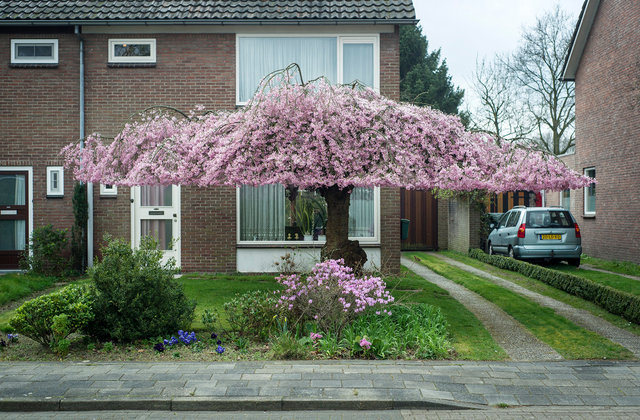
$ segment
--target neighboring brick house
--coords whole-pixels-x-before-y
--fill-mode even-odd
[[[598,185],[572,192],[573,213],[577,218],[582,230],[584,252],[588,255],[602,258],[640,262],[640,54],[640,2],[627,0],[585,0],[565,66],[563,78],[576,83],[576,147],[574,169],[591,176],[595,174]]]
[[[35,227],[51,223],[57,228],[70,228],[73,223],[71,197],[74,182],[70,172],[63,170],[59,152],[63,146],[95,131],[113,137],[132,114],[154,105],[169,105],[187,111],[200,104],[210,109],[233,109],[249,100],[261,76],[296,60],[309,80],[322,74],[339,83],[358,78],[392,99],[399,99],[399,24],[416,24],[412,0],[275,1],[247,0],[171,0],[142,2],[114,1],[0,1],[0,241],[0,269],[16,267],[17,256]],[[154,234],[164,245],[172,238],[179,240],[171,252],[184,271],[273,271],[273,262],[295,245],[298,259],[318,258],[322,232],[318,227],[304,242],[286,240],[284,192],[226,187],[129,188],[91,185],[90,253],[98,252],[105,232],[138,243],[142,234]],[[361,191],[353,229],[369,256],[369,261],[387,271],[399,271],[399,189],[376,188]],[[265,220],[255,203],[267,203],[277,222]]]

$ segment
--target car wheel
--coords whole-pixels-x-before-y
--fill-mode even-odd
[[[568,259],[569,266],[570,265],[576,267],[576,268],[580,266],[580,258],[571,258],[573,259]]]
[[[495,252],[491,243],[492,242],[489,242],[488,247],[488,254],[491,255],[495,255]]]
[[[511,258],[515,258],[515,256],[513,248],[510,246],[508,249],[508,257]]]

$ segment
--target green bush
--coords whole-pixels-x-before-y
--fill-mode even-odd
[[[230,326],[231,330],[246,335],[263,339],[267,338],[275,324],[275,320],[280,311],[276,306],[278,300],[272,292],[268,291],[252,291],[241,295],[239,294],[224,304],[223,308]]]
[[[27,301],[23,305],[16,309],[14,317],[10,321],[10,325],[18,332],[45,346],[54,348],[57,342],[65,338],[70,334],[83,328],[93,317],[91,296],[87,291],[86,287],[78,285],[70,285],[56,292]]]
[[[40,274],[50,276],[62,276],[70,267],[68,255],[68,248],[67,231],[63,229],[57,230],[50,224],[45,226],[39,227],[34,229],[30,239],[30,243],[27,246],[20,262],[21,268],[35,274]]]
[[[99,339],[126,342],[160,336],[189,327],[194,317],[195,302],[187,299],[181,284],[174,279],[176,272],[175,264],[172,260],[166,264],[161,264],[162,254],[153,238],[143,238],[138,249],[133,250],[129,244],[121,240],[107,238],[107,245],[102,249],[103,259],[88,271],[92,281],[95,317],[85,329],[89,334]]]
[[[489,255],[478,249],[469,250],[469,256],[502,269],[510,270],[541,281],[551,286],[573,295],[592,302],[614,314],[619,315],[632,322],[640,325],[640,297],[576,276],[514,259],[495,255]]]

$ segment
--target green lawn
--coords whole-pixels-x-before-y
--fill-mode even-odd
[[[635,276],[640,277],[640,264],[635,264],[630,262],[622,261],[618,261],[606,260],[587,256],[583,255],[581,259],[581,263],[591,265],[597,268],[617,273],[631,275]]]
[[[424,303],[439,307],[448,322],[451,341],[457,354],[455,358],[471,360],[502,360],[508,357],[502,348],[496,343],[480,321],[460,303],[451,297],[447,291],[429,282],[402,266],[402,271],[400,277],[386,279],[388,287],[391,291],[397,302],[412,303]]]
[[[483,278],[452,266],[433,256],[422,253],[407,253],[409,257],[416,256],[422,264],[439,274],[473,291],[498,306],[525,326],[538,338],[549,345],[564,357],[568,359],[634,359],[633,355],[626,349],[601,336],[576,325],[553,311],[513,292],[497,285]]]
[[[594,303],[570,294],[546,284],[540,280],[533,279],[512,271],[501,269],[495,266],[481,262],[464,254],[453,251],[442,251],[440,253],[446,256],[499,277],[506,279],[535,292],[552,298],[570,305],[576,308],[586,310],[596,316],[602,318],[620,328],[625,329],[640,336],[640,325],[635,324],[619,316],[612,314]]]
[[[568,273],[617,289],[635,295],[640,295],[640,281],[613,274],[579,268],[563,264],[550,265],[549,268]]]
[[[0,306],[5,305],[5,304],[22,298],[28,296],[33,293],[50,287],[60,280],[55,277],[50,277],[18,273],[7,273],[0,276]]]

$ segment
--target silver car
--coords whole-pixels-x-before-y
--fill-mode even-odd
[[[576,267],[580,265],[580,257],[582,252],[580,228],[569,211],[560,207],[533,207],[517,206],[504,214],[497,223],[490,225],[491,231],[488,237],[487,246],[489,254],[504,254],[514,258],[533,260],[556,261],[563,260]]]

